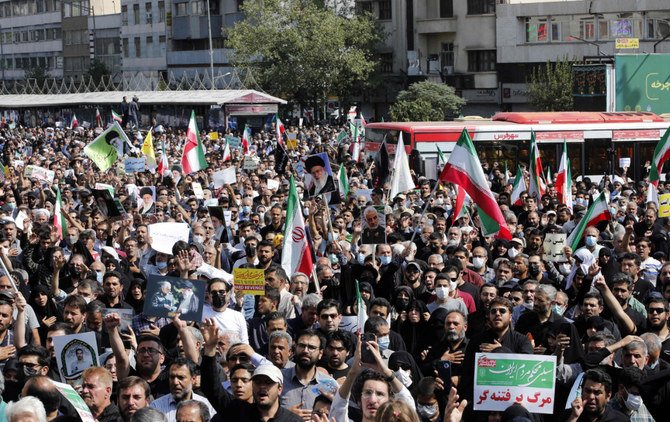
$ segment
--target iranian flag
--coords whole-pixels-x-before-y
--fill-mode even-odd
[[[98,108],[96,108],[96,124],[98,127],[102,127],[102,118],[100,112]]]
[[[587,227],[596,225],[599,222],[609,220],[612,218],[604,192],[601,191],[597,198],[591,203],[586,213],[578,225],[567,238],[567,245],[571,247],[575,252],[584,232]]]
[[[279,115],[275,115],[273,119],[275,124],[276,135],[277,141],[278,143],[283,145],[283,138],[285,131],[285,127],[283,123],[278,116]]]
[[[537,145],[534,131],[531,131],[530,150],[530,164],[529,162],[530,181],[528,191],[529,196],[535,196],[538,204],[540,204],[540,200],[545,192],[545,188],[543,180],[543,172],[540,154]]]
[[[289,194],[287,203],[286,216],[281,263],[287,274],[294,274],[298,272],[309,275],[313,273],[313,268],[312,255],[310,251],[309,239],[294,179],[291,174],[290,181]]]
[[[338,145],[342,143],[347,137],[347,134],[345,130],[342,130],[337,136],[336,140],[337,140]]]
[[[242,141],[243,153],[246,154],[249,152],[249,147],[251,143],[251,128],[247,125],[245,125],[245,128],[242,135]]]
[[[498,238],[511,239],[511,234],[498,204],[490,189],[487,178],[483,170],[473,143],[468,132],[464,129],[439,178],[441,182],[453,183],[462,187],[465,191],[477,205],[481,222],[481,230],[485,236],[497,233]]]
[[[523,175],[521,168],[517,165],[517,172],[514,181],[512,192],[510,198],[510,204],[515,205],[522,206],[521,194],[528,189],[527,188]]]
[[[223,162],[225,162],[233,159],[232,158],[230,147],[227,141],[226,141],[223,153],[223,158],[222,156]]]
[[[122,123],[123,120],[121,115],[120,115],[113,110],[112,111],[112,117],[113,121],[118,121],[116,122]]]
[[[54,226],[58,234],[59,239],[63,241],[64,236],[67,232],[67,223],[62,211],[63,210],[60,189],[57,188],[57,195],[54,213]]]
[[[444,165],[447,161],[445,156],[441,149],[437,145],[437,149],[438,161],[437,163],[439,168],[440,165]]]
[[[400,193],[406,192],[413,189],[416,187],[413,181],[407,156],[402,136],[402,132],[400,132],[393,164],[393,174],[391,180],[391,187],[389,197],[391,199],[395,198]]]
[[[352,159],[356,162],[360,162],[360,152],[361,148],[360,143],[360,139],[358,126],[354,126],[353,134],[352,155]]]
[[[363,331],[364,325],[368,317],[365,304],[360,292],[359,283],[356,279],[356,299],[355,297],[356,307],[357,323],[356,334],[361,334]]]
[[[168,173],[169,169],[168,157],[165,148],[164,142],[162,142],[161,145],[161,160],[158,164],[157,169],[156,168],[157,173],[163,176],[167,173]]]
[[[74,115],[73,113],[73,117],[71,123],[70,129],[74,129],[78,127],[79,125],[78,120],[75,113]]]
[[[457,194],[454,207],[452,213],[452,224],[455,224],[458,219],[464,216],[468,215],[466,204],[467,200],[467,194],[463,188],[459,184],[457,187]]]
[[[659,141],[655,149],[651,165],[650,174],[649,176],[650,182],[654,183],[657,186],[660,179],[660,174],[662,170],[664,162],[670,158],[670,143],[669,139],[670,135],[670,128],[668,128],[665,133]]]
[[[569,161],[567,153],[567,144],[564,139],[564,145],[563,152],[561,156],[560,164],[558,172],[556,175],[556,181],[555,185],[559,202],[567,205],[570,201],[569,207],[572,208],[571,193],[571,181],[569,178]]]
[[[205,156],[205,152],[200,137],[195,118],[195,114],[193,110],[192,112],[186,136],[186,143],[184,147],[181,163],[183,169],[183,173],[187,175],[201,170],[207,168],[207,164]]]
[[[340,164],[338,175],[338,186],[340,194],[346,199],[348,197],[349,189],[349,184],[345,167],[344,169],[344,164]]]
[[[568,157],[567,162],[567,172],[566,185],[567,183],[566,190],[565,205],[570,209],[572,214],[573,207],[572,188],[571,164],[571,163]]]

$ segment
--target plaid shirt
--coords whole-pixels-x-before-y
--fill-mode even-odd
[[[150,319],[154,317],[146,316],[143,312],[133,317],[132,322],[132,328],[136,336],[139,336],[142,331],[150,330],[152,325],[158,328],[161,328],[171,322],[166,318],[161,317],[154,320]]]
[[[615,395],[607,404],[612,408],[619,411],[625,415],[630,417],[630,422],[654,422],[655,420],[650,413],[643,402],[640,407],[637,411],[630,412],[626,407],[624,403]]]

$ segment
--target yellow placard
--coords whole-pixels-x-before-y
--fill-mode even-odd
[[[287,133],[286,147],[291,150],[297,148],[297,133]]]
[[[217,132],[210,132],[209,135],[210,140],[218,140],[219,138],[219,133]]]
[[[639,47],[639,38],[616,38],[615,43],[615,48],[618,49],[638,49]]]
[[[659,217],[670,217],[670,193],[665,193],[667,194],[663,194],[659,195]]]
[[[233,270],[234,282],[234,286],[238,289],[242,289],[244,294],[259,295],[264,295],[265,291],[265,277],[263,269],[241,268],[236,268]]]

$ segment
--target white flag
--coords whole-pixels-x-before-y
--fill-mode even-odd
[[[402,132],[400,132],[393,165],[393,174],[391,182],[390,197],[391,201],[397,194],[415,189],[415,185],[411,176],[409,164],[402,137]]]

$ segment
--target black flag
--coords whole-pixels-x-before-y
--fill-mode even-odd
[[[389,174],[389,158],[386,141],[384,140],[381,145],[378,153],[375,157],[374,163],[375,165],[375,169],[373,177],[373,188],[383,188],[384,184],[388,178]]]

